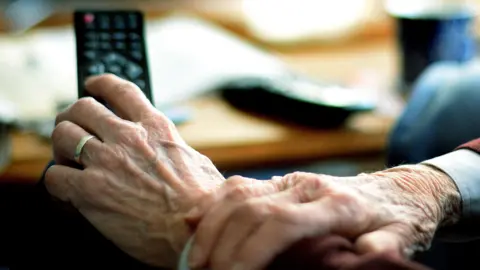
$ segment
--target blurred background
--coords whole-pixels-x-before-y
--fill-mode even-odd
[[[339,0],[331,1],[297,0],[136,0],[63,1],[59,0],[2,0],[0,5],[0,181],[35,183],[52,156],[49,139],[56,113],[77,99],[77,65],[72,13],[76,9],[93,10],[137,9],[144,12],[146,21],[146,40],[154,105],[173,120],[187,143],[210,158],[226,176],[237,174],[264,179],[298,170],[337,175],[349,175],[383,169],[387,166],[417,162],[446,153],[467,140],[480,136],[480,125],[474,117],[480,109],[480,69],[477,63],[477,45],[480,32],[476,16],[480,0]],[[420,258],[437,269],[468,269],[469,259],[464,259],[479,250],[473,245],[449,248],[434,246],[432,253]]]
[[[429,67],[437,63],[451,62],[457,65],[473,62],[476,54],[477,30],[476,9],[480,1],[430,0],[419,1],[365,0],[310,1],[238,0],[169,1],[165,0],[121,1],[4,0],[0,2],[0,115],[3,119],[2,154],[3,179],[37,179],[43,165],[51,156],[48,142],[55,114],[77,98],[75,39],[72,23],[72,12],[77,9],[95,10],[138,9],[144,12],[147,21],[146,38],[155,106],[166,113],[178,126],[182,134],[191,145],[211,158],[226,174],[241,173],[263,178],[293,170],[302,169],[334,174],[349,175],[360,171],[381,169],[385,164],[418,162],[409,157],[416,142],[409,137],[418,130],[418,123],[406,120],[427,116],[432,109],[420,105],[433,97],[421,93],[407,114],[406,109],[418,78]],[[435,88],[428,83],[433,74],[419,88]]]

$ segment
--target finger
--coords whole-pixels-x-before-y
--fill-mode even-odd
[[[56,126],[52,134],[53,149],[55,162],[61,165],[68,165],[75,161],[74,158],[77,145],[83,137],[90,135],[89,133],[79,126],[69,121],[64,121]],[[98,153],[103,147],[102,142],[96,138],[92,138],[86,142],[80,155],[80,160],[81,164],[87,167],[96,162],[94,160],[95,153]]]
[[[343,222],[349,222],[348,219],[343,219],[338,207],[334,207],[335,201],[330,198],[325,198],[317,202],[304,204],[297,204],[292,207],[287,207],[273,218],[269,219],[258,228],[254,233],[250,235],[238,249],[236,256],[232,261],[231,267],[242,269],[262,269],[278,255],[284,251],[293,244],[301,239],[322,236],[336,231],[338,226]]]
[[[233,269],[234,265],[232,263],[236,262],[236,256],[239,250],[244,246],[246,242],[258,229],[263,224],[268,220],[274,218],[279,215],[285,215],[285,211],[301,201],[297,193],[290,190],[266,195],[261,197],[253,198],[243,202],[235,209],[226,222],[225,228],[221,233],[218,240],[213,249],[210,261],[214,269]],[[274,248],[269,250],[275,252]]]
[[[377,253],[384,252],[393,251],[398,254],[398,252],[403,255],[404,251],[404,242],[398,234],[394,232],[387,229],[381,229],[368,233],[364,234],[357,239],[355,243],[355,250],[361,254],[372,253]]]
[[[72,183],[80,181],[82,171],[77,169],[61,165],[54,165],[49,167],[45,174],[45,185],[49,193],[53,196],[63,201],[72,203],[74,205],[78,205],[78,199],[75,193]]]
[[[268,219],[276,216],[280,212],[284,211],[284,207],[290,207],[299,200],[294,192],[280,192],[263,195],[259,197],[255,197],[245,201],[231,214],[226,222],[225,228],[221,233],[212,253],[211,262],[214,269],[229,269],[231,263],[234,259],[239,247],[243,245],[246,239],[258,229],[258,227]]]
[[[247,184],[236,184],[236,181],[230,181],[225,182],[225,187],[228,191],[217,202],[206,214],[202,219],[197,228],[193,246],[189,258],[189,263],[192,268],[195,268],[204,266],[209,258],[213,247],[216,243],[221,232],[229,216],[236,208],[239,204],[248,198],[250,198],[276,192],[276,187],[267,181],[262,181],[249,179],[245,179]]]
[[[118,115],[124,119],[129,121],[138,122],[145,117],[148,117],[155,109],[140,89],[134,84],[128,81],[122,79],[112,74],[107,74],[89,78],[85,83],[86,90],[93,96],[105,101],[115,112]]]
[[[230,262],[233,258],[237,248],[243,241],[245,239],[254,232],[259,225],[268,217],[268,210],[266,206],[264,197],[258,199],[254,198],[247,201],[235,211],[231,214],[226,223],[227,224],[221,233],[217,242],[214,246],[211,253],[210,266],[214,269],[229,269]]]
[[[103,141],[112,139],[113,135],[111,130],[117,130],[123,121],[114,114],[103,105],[91,97],[86,97],[80,99],[66,110],[58,114],[56,118],[56,125],[64,121],[69,121],[78,125],[93,135],[95,135]]]
[[[225,269],[264,269],[277,255],[281,253],[294,243],[303,238],[302,228],[297,225],[278,222],[274,219],[269,219],[258,227],[236,247],[236,251],[230,259],[229,264]]]

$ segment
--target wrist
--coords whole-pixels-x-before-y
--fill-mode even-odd
[[[426,165],[405,165],[389,169],[385,171],[397,174],[398,176],[394,177],[396,185],[400,187],[403,191],[408,192],[422,201],[423,207],[425,207],[424,211],[428,211],[431,218],[435,220],[438,226],[443,226],[455,224],[459,220],[461,213],[461,197],[459,191],[454,182],[447,174],[436,168]]]

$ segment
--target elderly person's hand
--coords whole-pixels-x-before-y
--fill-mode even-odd
[[[300,239],[332,234],[338,234],[353,240],[358,253],[392,251],[406,255],[428,247],[437,228],[442,225],[456,222],[460,213],[460,196],[453,181],[445,174],[433,168],[421,165],[399,167],[371,174],[361,174],[355,177],[337,177],[305,173],[295,173],[280,177],[276,177],[262,184],[255,180],[238,178],[228,179],[218,191],[217,203],[212,207],[208,205],[201,206],[189,219],[191,223],[199,222],[190,254],[190,265],[194,268],[208,266],[215,270],[226,269],[244,270],[262,269],[277,255]]]
[[[224,180],[210,160],[190,147],[182,140],[173,124],[161,113],[154,108],[139,89],[133,84],[112,75],[105,75],[89,79],[86,83],[86,88],[91,95],[106,101],[116,114],[92,98],[82,98],[65,111],[57,116],[55,129],[52,136],[56,164],[46,171],[45,184],[49,192],[54,196],[73,205],[104,235],[125,252],[142,261],[157,266],[172,267],[176,265],[178,257],[190,233],[184,217],[198,202],[207,199],[212,190]],[[82,139],[89,135],[96,136],[86,142],[78,159],[74,158],[77,146]],[[83,165],[78,166],[75,160]]]

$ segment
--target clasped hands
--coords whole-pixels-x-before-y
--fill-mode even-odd
[[[299,172],[263,181],[235,176],[226,180],[209,159],[188,146],[180,136],[172,122],[152,106],[140,90],[133,84],[110,74],[90,78],[85,86],[91,95],[107,102],[116,114],[92,98],[82,98],[57,116],[55,129],[52,135],[55,164],[46,171],[45,184],[52,196],[71,204],[105,236],[126,253],[148,264],[172,268],[177,265],[179,256],[189,237],[195,232],[194,244],[189,257],[192,268],[231,269],[242,270],[264,268],[277,255],[301,239],[331,234],[339,234],[355,241],[355,248],[361,253],[394,250],[406,255],[427,248],[438,226],[457,221],[460,210],[458,190],[448,176],[433,168],[421,165],[403,166],[375,173],[343,178]],[[78,160],[74,158],[77,145],[84,137],[91,135],[96,136],[85,143]]]

